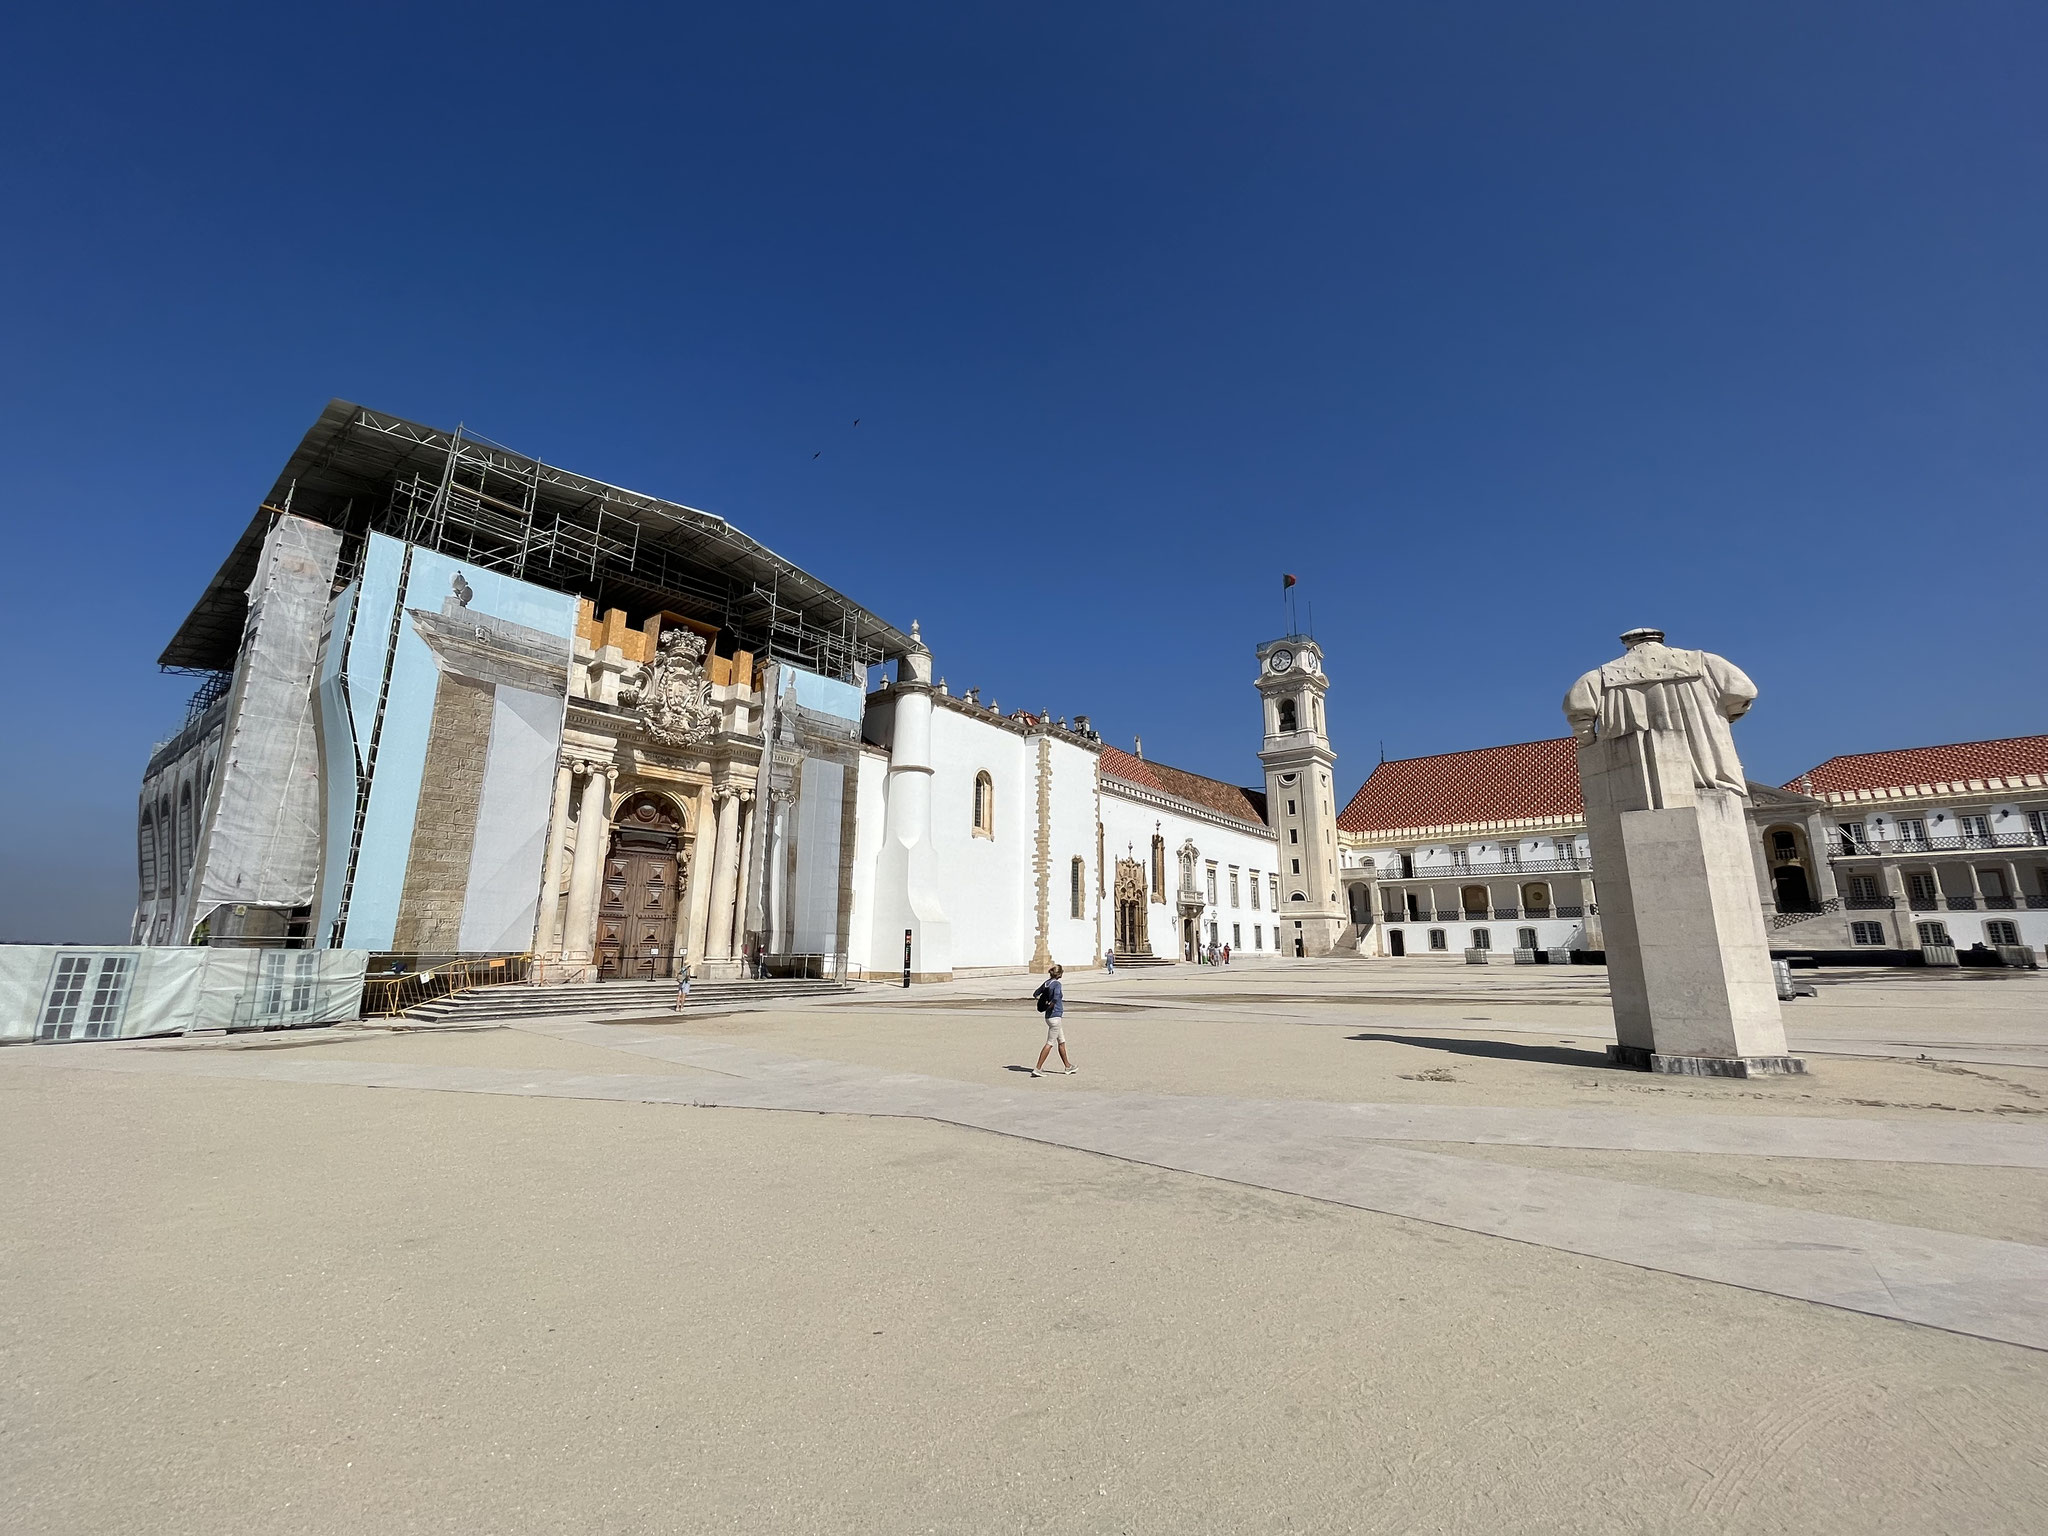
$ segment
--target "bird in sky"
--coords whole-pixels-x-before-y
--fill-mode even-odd
[[[821,451],[815,452],[812,456],[814,460],[821,456]]]

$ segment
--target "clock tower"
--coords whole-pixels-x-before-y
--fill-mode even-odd
[[[1331,952],[1347,923],[1340,898],[1333,767],[1335,755],[1329,744],[1324,708],[1328,684],[1319,647],[1312,638],[1295,634],[1259,646],[1257,686],[1263,699],[1264,733],[1260,757],[1265,768],[1268,822],[1277,840],[1279,895],[1276,911],[1281,953],[1314,957]]]

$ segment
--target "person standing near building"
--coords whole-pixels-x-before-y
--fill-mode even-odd
[[[1113,948],[1105,952],[1105,960],[1106,974],[1113,976],[1115,972],[1115,953]]]
[[[677,966],[677,994],[675,1012],[682,1013],[686,1010],[689,994],[691,980],[689,967],[686,961]]]
[[[1231,958],[1231,946],[1227,943],[1223,946],[1222,953],[1222,960],[1225,967],[1229,966]]]
[[[1065,1074],[1071,1075],[1075,1070],[1069,1058],[1063,1030],[1064,1001],[1062,984],[1063,968],[1055,962],[1049,968],[1046,981],[1033,993],[1037,1008],[1046,1020],[1047,1035],[1031,1074],[1034,1078],[1042,1076],[1047,1059],[1056,1044]]]

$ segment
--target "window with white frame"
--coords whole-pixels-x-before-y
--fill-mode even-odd
[[[1261,877],[1259,871],[1253,870],[1249,872],[1249,887],[1250,905],[1252,910],[1261,910]]]
[[[1240,870],[1238,866],[1230,866],[1228,870],[1228,880],[1230,904],[1233,909],[1240,907]]]
[[[1940,894],[1938,878],[1931,873],[1908,873],[1907,880],[1909,899],[1914,907],[1921,910],[1932,910],[1937,908]]]
[[[1271,907],[1276,908],[1280,905],[1279,890],[1279,881],[1277,872],[1269,876],[1269,883],[1268,887]]]
[[[1919,942],[1924,946],[1942,947],[1951,945],[1951,941],[1944,923],[1939,921],[1923,921],[1915,924]]]
[[[1859,874],[1849,877],[1849,896],[1852,901],[1865,902],[1879,900],[1879,887],[1877,877]]]
[[[1979,814],[1966,814],[1958,817],[1959,835],[1971,839],[1984,839],[1990,837],[1987,817]]]
[[[1263,945],[1263,926],[1255,923],[1254,928],[1254,944],[1253,946],[1255,950],[1262,949]]]
[[[2017,946],[2020,942],[2017,924],[2006,920],[1990,920],[1983,923],[1987,942],[1993,945]]]
[[[1234,949],[1241,949],[1243,946],[1242,942],[1241,925],[1233,922],[1231,933],[1231,944]]]
[[[1491,934],[1489,929],[1481,928],[1474,928],[1471,932],[1470,943],[1469,947],[1482,950],[1489,950],[1492,946]]]
[[[1887,942],[1883,924],[1877,922],[1859,921],[1850,924],[1852,943],[1859,946],[1881,947]]]
[[[1070,917],[1077,919],[1085,918],[1085,864],[1083,859],[1077,856],[1070,861]]]
[[[1921,818],[1902,818],[1895,821],[1895,829],[1898,841],[1903,845],[1912,846],[1924,846],[1927,840],[1925,821]]]
[[[1218,866],[1212,862],[1205,865],[1206,898],[1209,905],[1214,906],[1218,904]]]
[[[1537,931],[1532,928],[1518,928],[1517,948],[1532,951],[1538,948]]]
[[[2035,842],[2040,843],[2048,843],[2048,810],[2036,810],[2028,812],[2028,822],[2030,831]]]
[[[1446,930],[1439,928],[1432,928],[1427,931],[1429,949],[1437,951],[1443,951],[1447,949],[1447,941]]]

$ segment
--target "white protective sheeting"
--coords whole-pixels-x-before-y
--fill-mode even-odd
[[[210,1029],[262,1029],[334,1022],[358,1018],[368,958],[367,951],[169,947],[0,945],[0,1041],[112,1039]]]
[[[460,947],[466,954],[520,951],[532,944],[538,905],[538,874],[544,855],[554,787],[553,781],[564,708],[562,698],[499,685],[494,695],[492,724],[460,928]]]
[[[288,909],[311,904],[319,874],[321,849],[320,747],[316,727],[313,691],[340,546],[339,532],[299,518],[283,515],[269,533],[249,595],[249,612],[228,705],[227,722],[197,876],[197,896],[186,910],[194,923],[223,904]]]

